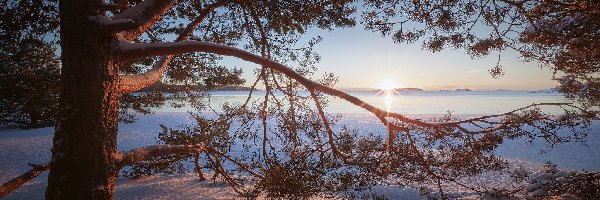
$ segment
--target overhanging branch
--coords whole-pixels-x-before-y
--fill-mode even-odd
[[[153,145],[139,148],[135,149],[125,152],[121,153],[117,153],[115,156],[117,161],[117,167],[119,168],[155,158],[171,155],[193,154],[194,153],[205,150],[205,146],[202,144],[195,145]]]
[[[125,166],[130,165],[137,164],[155,158],[172,155],[194,155],[197,157],[202,152],[224,158],[236,165],[242,170],[246,171],[255,176],[259,178],[264,178],[263,176],[253,171],[245,165],[234,159],[214,149],[203,144],[196,144],[194,145],[153,145],[139,148],[131,150],[126,152],[118,153],[115,156],[117,161],[116,167],[120,169]],[[199,164],[195,167],[199,169]]]
[[[136,91],[145,88],[154,84],[159,81],[162,75],[166,70],[168,65],[173,57],[171,56],[162,56],[153,66],[151,69],[146,72],[139,74],[129,75],[125,75],[120,77],[119,86],[119,92],[124,93]]]
[[[326,94],[338,97],[371,112],[378,117],[391,117],[407,123],[415,124],[427,127],[435,126],[436,125],[413,119],[408,118],[400,114],[388,112],[375,107],[363,101],[358,98],[336,89],[317,83],[302,76],[292,69],[284,65],[241,49],[229,46],[199,41],[186,41],[182,42],[142,44],[138,43],[130,43],[126,41],[122,41],[119,45],[121,56],[126,59],[131,59],[155,56],[159,56],[181,54],[198,52],[219,54],[219,55],[236,57],[277,71],[297,81],[309,90],[315,90],[320,91]],[[132,80],[131,85],[127,85],[121,90],[127,90],[127,88],[141,88],[135,84],[143,82],[142,78],[138,81]],[[161,74],[166,69],[154,69],[147,72],[153,74]],[[403,131],[408,129],[401,128]]]
[[[114,20],[127,19],[132,20],[137,23],[137,28],[131,31],[126,32],[122,34],[125,39],[132,41],[154,25],[157,21],[161,19],[165,13],[170,9],[177,0],[145,0],[133,7],[128,9],[114,17]]]
[[[154,84],[159,81],[163,73],[166,71],[167,67],[171,60],[171,56],[164,56],[156,63],[155,63],[151,69],[144,73],[132,75],[128,75],[120,76],[120,93],[126,93],[136,91],[147,87]],[[226,4],[228,2],[224,0],[222,1],[218,1],[214,3],[209,5],[201,12],[199,16],[192,21],[183,31],[177,38],[176,41],[181,41],[185,40],[192,34],[194,29],[212,12],[217,8]]]
[[[390,131],[389,139],[393,140],[398,131],[408,132],[408,128],[403,126],[399,126],[389,122],[386,118],[392,118],[404,123],[411,124],[425,128],[440,129],[438,128],[451,127],[456,128],[467,134],[478,134],[496,131],[508,127],[502,124],[476,131],[470,131],[461,126],[466,123],[475,122],[497,117],[506,116],[525,109],[542,105],[567,105],[564,103],[551,103],[535,104],[500,115],[493,115],[458,121],[450,122],[427,122],[409,118],[401,114],[385,111],[375,107],[363,101],[358,98],[333,88],[317,83],[302,76],[292,69],[284,65],[268,59],[234,47],[206,42],[196,41],[190,41],[169,43],[149,44],[132,44],[122,40],[120,45],[121,55],[125,58],[138,58],[151,56],[181,54],[197,52],[210,53],[226,56],[233,56],[262,66],[279,72],[297,81],[310,91],[319,91],[323,93],[343,99],[372,113],[386,124]],[[160,74],[158,70],[154,73]],[[513,124],[513,122],[505,122]]]

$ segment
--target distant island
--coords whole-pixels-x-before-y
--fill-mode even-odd
[[[466,88],[461,88],[454,90],[457,92],[466,92],[464,91],[468,92],[473,90]]]
[[[249,91],[253,88],[250,87],[242,86],[224,86],[217,89],[214,89],[214,91]],[[255,88],[254,91],[259,91],[259,90]]]
[[[383,90],[383,89],[365,88],[343,88],[342,91],[351,92],[378,92]],[[400,92],[409,92],[420,91],[424,91],[423,89],[419,88],[394,88],[395,91]]]
[[[555,93],[560,91],[556,88],[549,88],[547,89],[543,89],[535,91],[530,91],[530,93]]]
[[[554,93],[559,92],[557,88],[552,88],[537,90],[531,91],[533,90],[522,90],[502,89],[504,88],[496,89],[475,89],[463,87],[464,88],[455,88],[439,89],[433,88],[423,89],[415,87],[406,87],[404,88],[394,88],[395,91],[400,92],[418,92],[422,91],[437,92],[490,92],[513,92],[518,91],[518,92],[541,93]],[[343,88],[340,90],[347,92],[379,92],[383,89],[372,88]]]
[[[424,91],[423,89],[417,88],[395,88],[395,90],[400,92],[401,91]]]

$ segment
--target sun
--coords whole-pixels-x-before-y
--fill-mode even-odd
[[[384,91],[391,91],[395,89],[396,87],[397,89],[397,85],[394,80],[388,79],[383,81],[382,81],[380,85],[380,89]]]
[[[396,90],[398,86],[394,80],[390,79],[385,79],[387,80],[382,81],[380,85],[380,91],[375,95],[381,95],[385,96],[383,98],[387,113],[388,112],[390,112],[392,108],[394,96],[399,94]]]
[[[399,87],[395,80],[391,79],[386,79],[381,82],[380,81],[379,89],[379,93],[378,91],[377,95],[383,95],[388,94],[397,95],[398,93],[395,89]]]

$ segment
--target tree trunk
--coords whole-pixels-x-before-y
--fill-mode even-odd
[[[103,11],[97,9],[103,0],[62,0],[60,4],[62,63],[60,107],[60,114],[55,131],[53,142],[51,165],[46,193],[46,199],[113,199],[114,185],[118,169],[114,168],[115,160],[113,156],[116,151],[116,139],[118,120],[118,109],[119,95],[117,90],[118,82],[118,70],[110,57],[109,48],[112,38],[100,34],[98,25],[93,21],[89,19],[90,16],[103,15]]]

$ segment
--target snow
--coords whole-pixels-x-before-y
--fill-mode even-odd
[[[244,199],[239,196],[225,183],[218,181],[199,181],[195,173],[186,174],[165,174],[146,177],[136,180],[124,177],[118,177],[116,185],[116,199]],[[0,183],[3,183],[31,169],[27,163],[41,164],[50,161],[53,128],[42,128],[44,129],[20,130],[0,130],[0,173]],[[532,197],[546,193],[544,182],[575,175],[577,171],[561,168],[543,168],[541,165],[545,160],[524,160],[520,158],[509,158],[509,162],[515,167],[503,174],[499,172],[492,172],[460,181],[466,183],[486,184],[493,186],[506,186],[515,176],[526,177],[531,174],[530,178],[531,184],[523,186],[530,190]],[[144,146],[156,144],[157,133],[161,131],[159,124],[175,127],[179,125],[188,124],[193,121],[186,112],[158,112],[153,116],[140,116],[138,122],[131,124],[123,124],[119,126],[118,145],[119,150],[126,151]],[[29,182],[11,194],[4,199],[43,199],[46,184],[47,172],[44,172],[38,177]],[[371,192],[393,199],[424,199],[416,189],[382,185],[373,188]],[[374,119],[365,119],[370,114],[345,114],[340,123],[349,124],[347,128],[374,131],[384,128]],[[467,198],[479,199],[477,195],[456,187],[449,192]],[[575,158],[571,149],[563,157]],[[597,138],[590,135],[591,146],[595,145]],[[573,163],[597,162],[586,160],[580,160]],[[518,152],[526,152],[522,147]],[[335,127],[336,131],[342,131]],[[207,177],[211,177],[207,171]],[[507,148],[515,148],[511,146]]]
[[[524,33],[535,33],[536,29],[536,26],[534,25],[530,25],[526,27],[524,31]]]
[[[98,16],[92,16],[88,17],[89,20],[94,21],[101,27],[106,26],[110,26],[118,24],[128,24],[135,23],[133,20],[129,19],[117,19],[113,20],[104,16],[100,15],[96,15]]]
[[[238,198],[239,195],[229,188],[226,183],[218,181],[199,181],[196,174],[189,173],[189,174],[160,175],[145,177],[138,179],[133,179],[121,177],[117,178],[115,199],[231,199]],[[44,193],[46,186],[47,171],[39,177],[31,181],[7,196],[4,199],[8,200],[27,199],[31,200],[44,199]]]
[[[538,183],[535,183],[531,184],[527,186],[526,187],[525,189],[529,191],[532,191],[537,190],[537,189],[542,187],[542,184]]]
[[[532,193],[533,198],[534,197],[538,197],[542,196],[546,194],[546,190],[542,188],[538,189]]]
[[[549,180],[554,177],[553,174],[549,173],[542,173],[535,176],[534,180],[539,182]]]
[[[137,4],[133,7],[129,8],[125,11],[117,15],[115,18],[120,19],[138,19],[143,17],[143,13],[144,13],[151,9],[157,1],[161,1],[159,0],[146,0],[142,2]]]
[[[53,128],[44,128],[43,129],[23,130],[0,130],[0,183],[3,183],[31,169],[28,165],[28,163],[41,164],[48,162],[50,159],[50,152],[52,141]]]
[[[520,168],[515,169],[511,172],[511,176],[518,178],[525,177],[527,176],[528,172],[524,169],[522,167],[518,167]]]
[[[569,173],[570,172],[564,171],[561,170],[554,174],[555,177],[566,177],[570,176]]]

